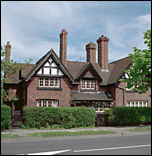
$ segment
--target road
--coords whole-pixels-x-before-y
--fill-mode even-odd
[[[37,140],[29,141],[5,142],[1,142],[1,155],[15,155],[19,154],[26,155],[52,155],[56,154],[61,155],[151,155],[151,134],[147,134],[145,135],[121,136],[114,136],[108,137],[100,136],[76,137],[72,137],[54,138]]]

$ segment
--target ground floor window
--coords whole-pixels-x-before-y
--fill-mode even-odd
[[[135,101],[131,100],[133,101],[127,101],[127,102],[126,106],[131,107],[147,107],[148,106],[148,102],[146,101]]]
[[[73,101],[72,105],[75,106],[79,106],[80,107],[81,106],[86,107],[84,106],[89,107],[93,108],[96,112],[104,112],[105,107],[106,108],[110,108],[110,104],[112,103],[108,102],[96,101]]]
[[[57,100],[50,100],[46,99],[48,100],[42,99],[38,100],[37,101],[37,107],[53,107],[57,108],[59,105],[59,101]]]

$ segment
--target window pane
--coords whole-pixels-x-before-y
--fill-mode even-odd
[[[45,86],[49,86],[49,79],[47,78],[45,78]]]
[[[50,86],[53,87],[54,85],[54,79],[50,79]]]
[[[91,88],[90,87],[90,81],[87,81],[87,89]]]
[[[53,101],[53,106],[51,107],[57,108],[58,106],[58,101],[56,100]]]
[[[48,100],[48,106],[52,107],[52,100]]]
[[[59,79],[55,79],[55,87],[59,87],[60,86],[60,82]]]
[[[82,88],[85,88],[85,81],[82,81]]]
[[[39,81],[39,86],[43,86],[44,85],[43,81],[44,83],[43,78],[40,78]]]
[[[91,89],[95,89],[95,82],[93,81],[91,81]]]

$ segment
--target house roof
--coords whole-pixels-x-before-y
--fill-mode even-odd
[[[127,57],[124,58],[110,63],[110,65],[113,65],[113,68],[109,76],[108,84],[111,84],[116,83],[123,74],[127,68],[128,68],[131,63],[131,60]]]
[[[31,78],[44,62],[51,56],[52,56],[56,63],[57,63],[64,73],[64,74],[68,76],[74,85],[76,78],[77,80],[89,66],[91,66],[93,69],[97,74],[97,76],[101,78],[101,85],[105,85],[112,84],[116,83],[123,74],[126,69],[127,69],[131,62],[131,61],[128,57],[109,63],[109,72],[103,71],[101,69],[98,63],[93,63],[90,65],[90,63],[86,62],[72,61],[67,61],[67,67],[64,66],[61,62],[59,58],[53,50],[52,48],[49,52],[44,55],[41,59],[36,62],[36,64],[25,64],[25,68],[22,69],[22,77],[27,81]],[[17,72],[9,76],[7,83],[8,84],[17,84],[22,80],[19,80],[19,72]]]
[[[103,92],[85,92],[71,91],[71,100],[73,100],[77,101],[78,100],[79,101],[84,100],[82,101],[86,100],[89,101],[87,100],[92,101],[92,100],[95,101],[93,100],[100,101],[113,101],[114,99],[109,97],[104,93],[106,92],[101,91]]]

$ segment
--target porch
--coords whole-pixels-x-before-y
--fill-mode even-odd
[[[71,106],[76,107],[88,107],[93,108],[96,112],[96,118],[95,127],[104,125],[104,109],[106,108],[110,108],[113,104],[114,99],[110,95],[110,93],[108,97],[105,93],[106,92],[83,92],[71,91]]]

